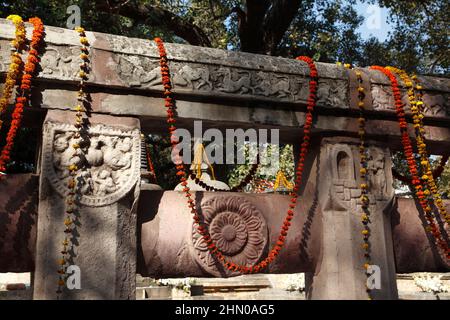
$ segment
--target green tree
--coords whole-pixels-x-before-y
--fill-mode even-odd
[[[354,8],[358,0],[87,0],[2,0],[0,4],[0,15],[19,14],[25,18],[37,15],[48,25],[65,27],[68,16],[66,10],[69,5],[76,4],[81,8],[83,26],[89,30],[145,38],[161,36],[167,41],[288,57],[307,55],[323,62],[345,61],[362,66],[374,65],[394,65],[407,71],[429,74],[447,74],[449,70],[449,57],[448,34],[450,2],[445,0],[359,0],[366,3],[377,4],[389,10],[389,23],[394,27],[384,42],[375,38],[363,39],[356,29],[365,21]],[[24,167],[23,163],[33,161],[31,152],[17,152],[16,170]],[[167,172],[163,159],[168,158],[164,156],[157,160],[155,166]],[[448,167],[439,182],[448,187]],[[163,140],[158,140],[161,146],[152,148],[165,154]],[[398,161],[396,166],[401,169],[405,162]],[[161,179],[171,186],[175,181]]]
[[[394,28],[386,41],[381,42],[375,38],[364,40],[356,30],[364,21],[354,8],[358,1],[354,0],[88,0],[5,0],[0,2],[0,13],[3,17],[14,12],[27,17],[37,15],[43,18],[46,24],[64,27],[68,16],[65,10],[70,4],[78,4],[81,9],[83,26],[90,30],[146,38],[163,35],[166,41],[183,42],[195,45],[216,47],[249,52],[291,57],[304,54],[325,62],[344,61],[364,66],[373,64],[392,65],[411,71],[434,74],[448,72],[449,60],[448,34],[450,3],[445,0],[360,0],[366,3],[378,4],[389,9],[389,21]]]

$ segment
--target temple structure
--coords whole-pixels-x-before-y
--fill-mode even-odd
[[[65,290],[62,299],[135,299],[135,274],[157,277],[178,277],[195,276],[230,277],[238,273],[226,270],[207,251],[204,241],[195,231],[189,209],[181,192],[151,188],[141,177],[141,133],[167,133],[158,51],[153,41],[92,32],[86,32],[91,48],[91,72],[87,86],[91,101],[89,132],[89,169],[82,173],[84,178],[93,187],[82,189],[79,200],[80,210],[71,263],[81,269],[81,289]],[[366,280],[361,239],[358,139],[356,80],[349,70],[332,64],[317,63],[319,76],[317,105],[312,132],[312,147],[306,160],[304,181],[287,241],[278,258],[264,271],[271,273],[305,272],[307,276],[307,297],[311,299],[366,299]],[[58,244],[62,241],[64,201],[68,190],[64,183],[69,147],[74,131],[72,106],[76,103],[79,41],[76,31],[47,26],[45,47],[32,96],[32,106],[25,111],[24,125],[41,131],[36,174],[9,174],[0,181],[0,272],[33,272],[33,299],[56,299]],[[279,129],[281,143],[290,143],[299,148],[308,92],[309,70],[305,63],[295,60],[177,44],[166,44],[170,69],[177,103],[178,127],[192,130],[193,120],[201,120],[205,129],[252,128]],[[396,198],[394,194],[391,157],[393,151],[401,150],[401,141],[389,79],[377,71],[361,68],[366,91],[369,194],[371,217],[371,247],[373,263],[380,268],[381,287],[372,291],[375,299],[398,299],[395,272],[448,271],[450,266],[424,231],[422,213],[413,199]],[[264,258],[277,238],[289,200],[287,195],[197,191],[194,195],[197,207],[210,227],[211,236],[228,244],[221,249],[225,255],[250,266]],[[450,149],[450,79],[419,76],[424,89],[425,115],[424,120],[429,153],[439,155]],[[0,74],[6,74],[9,58],[9,41],[15,36],[13,23],[0,19]]]

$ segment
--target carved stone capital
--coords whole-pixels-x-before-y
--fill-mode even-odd
[[[360,200],[361,194],[360,183],[367,183],[361,180],[359,171],[360,169],[360,156],[357,141],[353,140],[346,141],[326,140],[327,144],[324,150],[327,154],[326,158],[329,163],[329,171],[331,179],[330,192],[330,196],[327,202],[327,206],[336,210],[351,211],[355,212],[360,208],[362,204]],[[368,193],[369,202],[372,209],[383,209],[391,203],[394,197],[394,191],[392,185],[392,179],[390,153],[388,149],[376,146],[371,143],[367,149]]]
[[[84,148],[86,152],[76,152],[72,146],[74,142],[74,134],[77,130],[72,124],[51,122],[47,121],[44,126],[42,173],[48,180],[55,191],[64,197],[68,194],[67,181],[69,175],[68,166],[74,164],[80,168],[75,178],[80,185],[81,196],[79,200],[81,204],[94,207],[109,205],[124,197],[137,183],[140,173],[140,133],[138,129],[130,130],[124,130],[98,124],[89,127],[88,147]]]

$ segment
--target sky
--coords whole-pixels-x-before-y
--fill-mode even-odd
[[[381,41],[385,40],[389,31],[393,28],[386,22],[388,11],[386,8],[381,8],[377,5],[371,5],[364,3],[359,2],[356,7],[356,11],[365,18],[364,21],[358,31],[360,32],[363,39],[367,39],[373,36],[377,38]]]

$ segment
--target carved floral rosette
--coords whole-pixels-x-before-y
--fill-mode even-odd
[[[241,197],[235,196],[217,196],[202,203],[199,212],[210,233],[211,237],[228,262],[229,261],[241,265],[251,266],[257,263],[262,257],[265,251],[268,241],[268,228],[265,220],[261,213],[252,203]],[[209,251],[206,243],[193,224],[191,232],[192,236],[192,241],[193,255],[198,264],[208,273],[216,277],[236,275],[238,274],[225,269],[217,259]]]
[[[140,133],[138,129],[128,131],[101,125],[94,125],[89,128],[88,149],[84,152],[76,152],[72,146],[74,142],[75,126],[70,124],[47,122],[44,127],[43,156],[42,161],[43,174],[48,180],[56,192],[65,197],[68,193],[67,183],[69,175],[68,166],[73,163],[80,168],[77,173],[76,180],[80,184],[79,191],[81,195],[79,202],[84,205],[95,207],[109,205],[123,198],[136,184],[139,180],[140,174]]]

